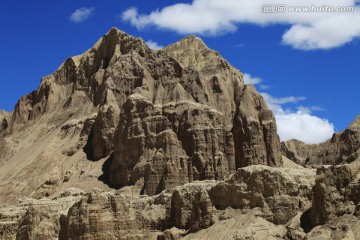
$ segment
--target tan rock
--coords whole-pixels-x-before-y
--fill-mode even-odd
[[[210,190],[209,195],[214,206],[219,209],[226,209],[228,206],[236,209],[249,209],[257,207],[263,209],[263,215],[265,219],[276,224],[285,224],[300,211],[304,211],[307,204],[311,202],[312,196],[312,189],[315,179],[315,171],[306,169],[295,169],[275,168],[257,165],[238,169],[238,170],[232,177],[225,181],[219,183]]]
[[[11,113],[9,113],[5,111],[0,109],[0,137],[6,133],[5,131],[9,128],[9,124],[11,123],[11,118],[10,120]]]
[[[178,188],[173,192],[171,200],[170,217],[170,225],[177,228],[189,230],[191,232],[196,232],[201,229],[204,229],[212,225],[214,222],[212,203],[209,196],[208,192],[214,183],[198,183],[186,185],[184,187]]]
[[[190,234],[186,235],[183,239],[189,240],[194,239],[224,240],[241,239],[250,239],[259,240],[268,239],[275,240],[286,239],[286,228],[281,225],[276,225],[262,218],[257,216],[256,211],[250,211],[245,214],[236,214],[235,216],[225,220],[217,222],[209,228]]]
[[[358,194],[360,190],[359,178],[360,168],[360,157],[356,160],[349,164],[334,166],[324,166],[317,169],[316,183],[314,187],[314,194],[311,212],[311,222],[312,226],[323,225],[333,218],[339,216],[346,214],[355,214],[355,206],[360,203],[360,199]]]
[[[24,199],[19,203],[17,205],[0,208],[0,239],[61,239],[62,232],[62,218],[66,216],[68,209],[82,197],[77,192],[70,193],[66,192],[66,196],[53,200],[45,199],[37,200],[28,198]]]
[[[292,140],[281,143],[281,149],[284,155],[298,164],[305,165],[315,166],[319,166],[325,164],[330,164],[332,165],[346,163],[352,161],[351,155],[355,153],[360,147],[360,130],[359,126],[360,118],[360,114],[348,127],[347,129],[341,132],[334,133],[332,138],[323,143],[317,144],[306,144],[300,141],[296,140]]]

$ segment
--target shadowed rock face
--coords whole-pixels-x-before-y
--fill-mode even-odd
[[[10,113],[6,112],[2,110],[0,110],[0,137],[5,134],[9,127],[9,123],[11,122],[10,117]]]
[[[292,140],[281,143],[281,149],[284,155],[295,162],[302,165],[306,165],[319,166],[323,164],[332,164],[330,165],[348,163],[354,159],[351,157],[360,147],[360,114],[344,131],[333,134],[332,138],[327,141],[323,143],[317,144],[306,144],[300,141],[296,140]]]

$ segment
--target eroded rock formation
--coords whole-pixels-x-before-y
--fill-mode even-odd
[[[292,140],[281,143],[281,148],[284,155],[288,158],[299,164],[304,165],[320,166],[324,164],[331,164],[329,165],[348,163],[352,161],[351,157],[360,147],[360,114],[344,131],[338,132],[333,134],[332,138],[323,143],[317,144],[306,144],[300,141],[296,140]]]

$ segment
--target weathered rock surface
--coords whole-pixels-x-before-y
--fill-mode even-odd
[[[257,165],[239,169],[232,177],[225,181],[218,184],[211,189],[209,194],[213,204],[219,209],[226,209],[228,206],[236,209],[249,209],[257,207],[263,209],[265,218],[269,221],[276,224],[285,224],[299,212],[303,211],[312,198],[312,189],[315,179],[315,171],[306,169],[296,169],[274,168]]]
[[[252,239],[259,240],[264,239],[275,240],[286,239],[286,235],[287,231],[285,226],[281,225],[276,225],[272,223],[267,221],[263,218],[257,216],[258,212],[253,210],[252,210],[244,214],[244,213],[237,212],[232,216],[230,216],[226,219],[217,222],[209,228],[187,235],[182,239],[186,240],[195,239],[223,240],[244,239]]]
[[[204,183],[191,184],[177,189],[173,192],[171,200],[170,217],[170,224],[176,228],[189,230],[191,232],[195,232],[201,229],[207,228],[214,223],[214,219],[213,206],[208,192],[215,183],[207,182],[202,182]]]
[[[224,181],[198,181],[164,191],[160,194],[155,196],[140,196],[135,193],[133,187],[128,189],[124,188],[115,192],[106,192],[96,188],[86,193],[77,189],[70,189],[63,192],[52,200],[48,199],[35,200],[29,199],[16,206],[0,208],[0,227],[2,239],[58,239],[178,239],[184,237],[188,239],[195,239],[207,236],[211,239],[224,233],[223,239],[230,239],[236,236],[246,238],[253,233],[256,239],[267,237],[274,239],[282,239],[287,233],[286,223],[300,212],[311,199],[309,195],[314,179],[314,171],[307,169],[291,169],[267,167],[258,165],[239,169],[235,175]],[[217,232],[222,228],[230,230],[225,234],[224,230]],[[252,190],[255,196],[250,196]]]
[[[360,234],[359,227],[360,221],[358,217],[350,214],[346,214],[339,217],[333,218],[324,225],[320,225],[311,230],[307,235],[307,239],[312,240],[326,240],[330,239],[335,240],[355,240],[360,238]]]
[[[350,161],[349,157],[357,151],[360,147],[360,114],[348,127],[347,129],[341,132],[334,133],[331,139],[323,143],[317,144],[306,144],[300,141],[296,140],[292,140],[281,143],[281,149],[284,155],[288,158],[299,164],[304,165],[320,166],[324,164],[332,164],[330,165],[346,163]]]
[[[360,167],[360,157],[356,160],[349,164],[334,166],[324,166],[317,169],[316,183],[314,189],[314,194],[313,205],[311,211],[311,222],[313,226],[321,225],[324,224],[332,218],[344,215],[345,214],[354,214],[356,210],[356,206],[360,201],[359,193],[360,189],[359,179]]]
[[[46,199],[37,200],[28,198],[24,199],[18,204],[14,206],[0,208],[0,239],[65,239],[61,238],[62,220],[61,216],[66,215],[69,208],[80,199],[82,194],[84,194],[80,189],[70,189],[64,192],[63,192],[61,197],[52,200]]]
[[[11,113],[9,113],[3,110],[0,110],[0,137],[5,134],[5,132],[9,127],[9,125],[11,121],[10,117],[11,115]]]

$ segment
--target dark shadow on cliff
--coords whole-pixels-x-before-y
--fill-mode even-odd
[[[93,131],[94,133],[93,127],[92,127],[88,136],[88,138],[86,143],[84,147],[83,146],[83,150],[86,155],[87,159],[93,161],[95,160],[93,154],[92,147]]]
[[[312,229],[313,228],[311,222],[311,208],[310,208],[307,210],[301,215],[300,220],[300,225],[302,229],[303,229],[305,233],[309,233]]]
[[[107,185],[111,188],[115,189],[119,189],[122,187],[118,185],[111,184],[109,180],[109,174],[111,163],[112,162],[114,157],[114,153],[112,153],[105,161],[103,165],[102,166],[102,170],[103,174],[98,177],[98,180],[101,181]]]

